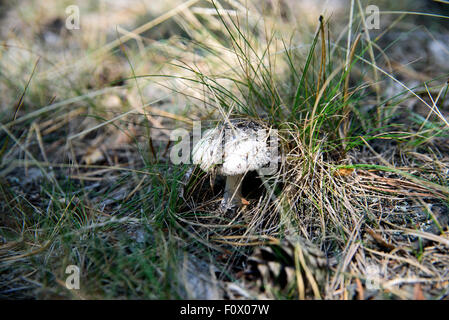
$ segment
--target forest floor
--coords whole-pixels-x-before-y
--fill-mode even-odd
[[[15,299],[298,299],[449,299],[449,270],[449,4],[435,1],[376,1],[374,8],[369,1],[220,0],[154,1],[85,1],[74,7],[70,1],[19,1],[0,2],[0,298]],[[265,178],[250,172],[243,181],[244,204],[237,211],[223,213],[219,207],[224,187],[223,177],[205,173],[190,163],[174,164],[172,151],[182,128],[189,138],[196,122],[204,129],[230,117],[246,118],[261,122],[278,133],[280,157],[276,174]],[[79,270],[79,289],[73,290],[67,280],[74,270]]]

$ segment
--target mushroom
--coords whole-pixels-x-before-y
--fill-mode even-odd
[[[202,137],[195,145],[192,152],[192,159],[194,164],[199,164],[200,168],[206,172],[211,172],[215,170],[219,175],[226,176],[226,183],[224,195],[221,206],[224,211],[242,206],[241,182],[244,175],[249,171],[258,170],[271,161],[270,149],[267,141],[269,136],[267,130],[259,123],[249,120],[242,120],[234,119],[220,124],[216,128],[210,129],[205,131]]]

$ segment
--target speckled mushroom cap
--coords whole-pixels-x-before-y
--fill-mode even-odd
[[[228,122],[220,124],[216,128],[205,131],[201,139],[193,148],[192,157],[194,164],[199,164],[202,170],[207,172],[216,169],[218,174],[228,176],[238,175],[243,174],[248,171],[256,170],[269,163],[271,159],[269,150],[268,139],[268,130],[256,122],[249,120],[232,120]]]

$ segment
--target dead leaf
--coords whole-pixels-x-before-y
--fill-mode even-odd
[[[88,165],[97,163],[105,159],[102,151],[98,148],[94,147],[89,147],[87,150],[86,154],[83,156],[82,161]]]
[[[417,283],[414,288],[414,300],[426,300],[423,293],[422,289],[419,283]]]
[[[358,298],[360,300],[365,300],[364,295],[364,291],[363,286],[360,280],[361,279],[355,278],[356,286],[357,284]]]
[[[336,176],[347,177],[345,176],[350,176],[354,171],[354,169],[346,168],[340,168],[334,173]]]
[[[391,244],[386,242],[382,237],[382,236],[378,234],[371,229],[367,227],[365,230],[380,246],[390,251],[395,249],[396,248],[395,246]]]
[[[101,100],[103,106],[110,108],[117,108],[121,106],[122,105],[122,101],[119,96],[115,95],[108,95],[103,98],[102,101]]]

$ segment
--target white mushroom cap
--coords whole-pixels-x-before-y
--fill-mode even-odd
[[[253,121],[243,120],[231,120],[230,122],[222,124],[215,128],[205,131],[202,138],[193,148],[192,157],[193,162],[200,165],[201,169],[207,172],[216,168],[219,175],[231,176],[243,174],[248,171],[257,170],[270,162],[271,158],[269,148],[267,141],[269,136],[267,130],[257,123]]]

